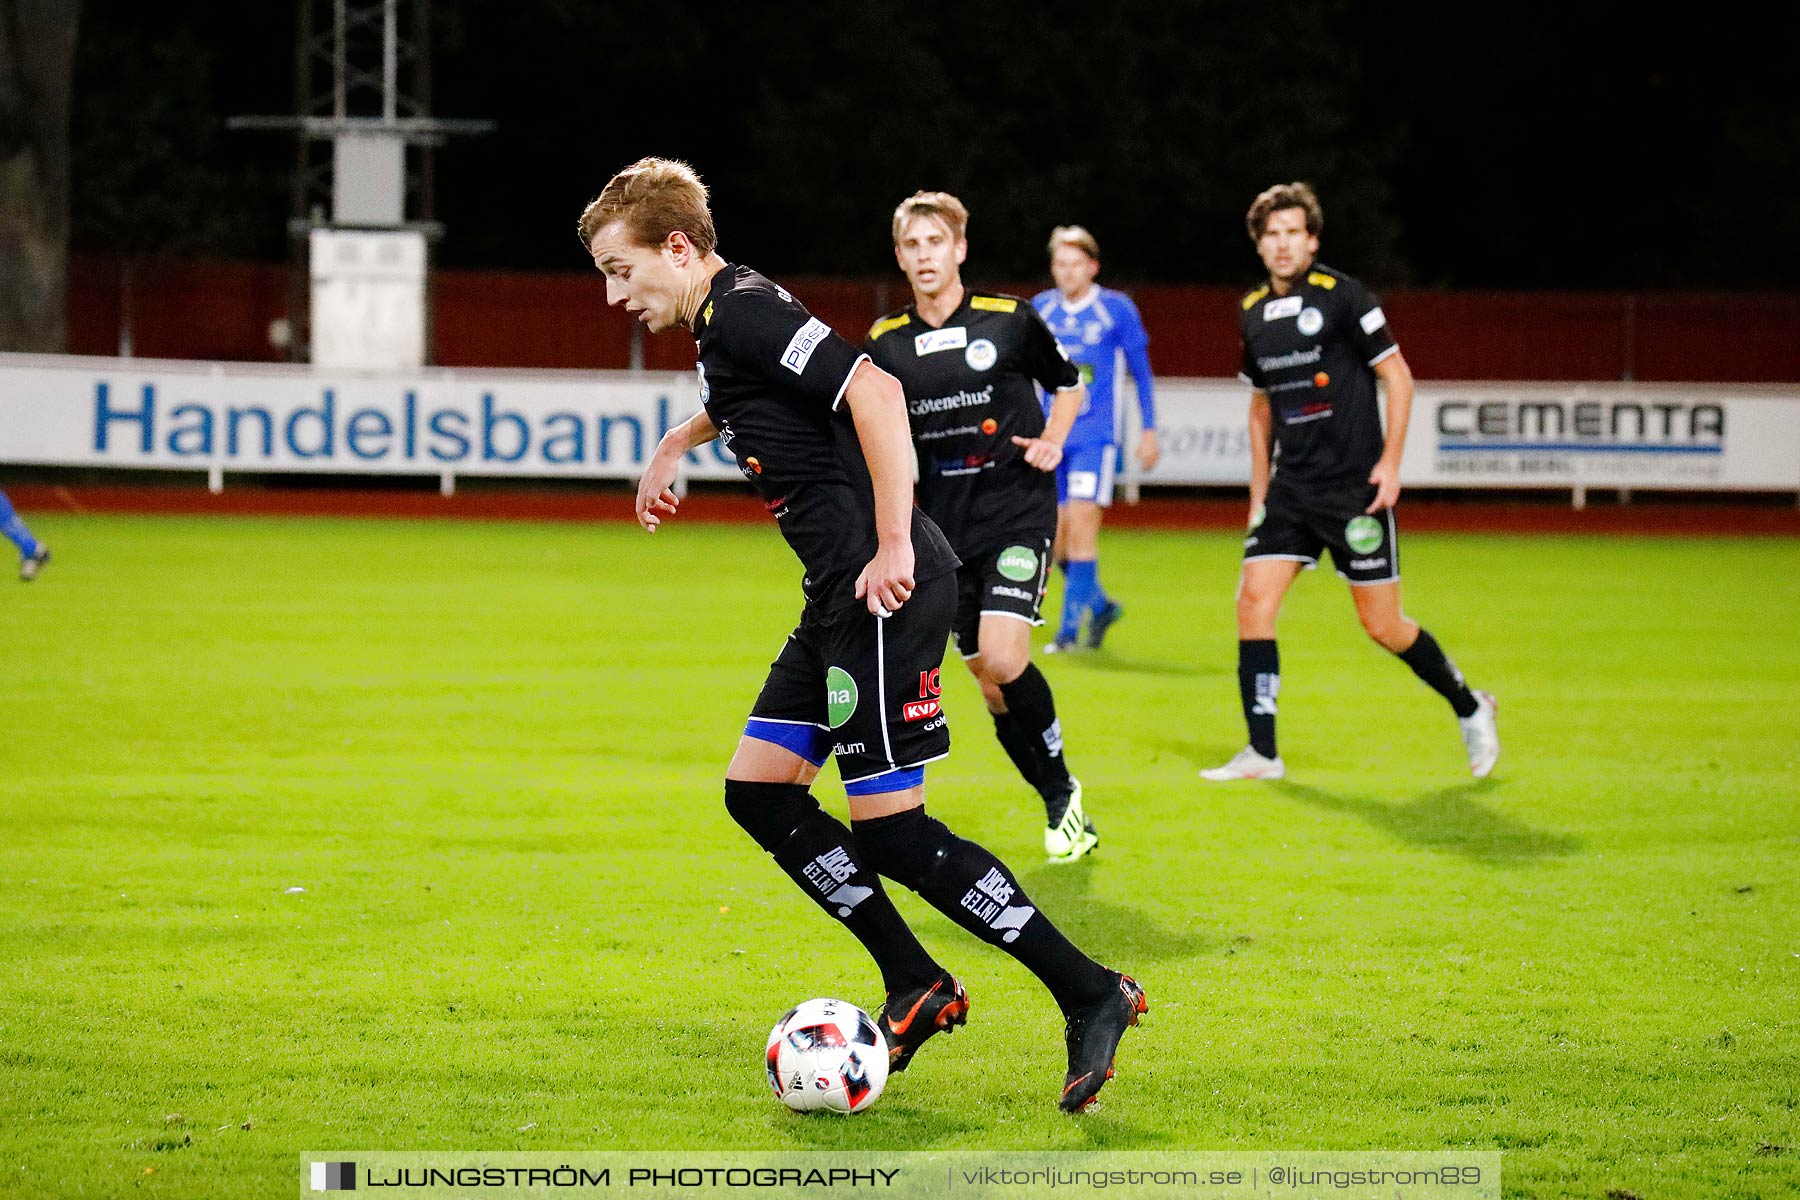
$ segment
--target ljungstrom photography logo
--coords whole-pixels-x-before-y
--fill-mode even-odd
[[[343,1190],[356,1190],[356,1165],[352,1162],[312,1162],[310,1166],[311,1180],[311,1190],[317,1192]]]

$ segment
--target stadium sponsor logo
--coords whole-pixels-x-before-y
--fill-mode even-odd
[[[1725,408],[1718,403],[1673,401],[1557,399],[1535,400],[1501,400],[1479,401],[1449,400],[1438,405],[1436,423],[1440,450],[1505,449],[1591,452],[1602,451],[1722,454],[1726,433]]]
[[[918,416],[930,415],[965,408],[985,406],[991,402],[993,394],[993,384],[978,391],[961,390],[948,396],[909,401],[908,408],[911,415]]]
[[[1263,308],[1263,319],[1267,322],[1299,316],[1304,302],[1301,296],[1296,295],[1269,301]]]
[[[859,698],[857,685],[852,676],[840,667],[832,666],[827,673],[826,682],[829,728],[838,729],[851,718],[857,709]]]
[[[1257,362],[1259,369],[1266,372],[1300,366],[1309,366],[1319,363],[1322,358],[1322,347],[1315,346],[1309,349],[1297,351],[1281,355],[1258,357]]]
[[[1371,570],[1386,567],[1388,560],[1384,555],[1370,558],[1353,558],[1349,564],[1352,569],[1363,570]]]
[[[939,699],[933,698],[926,700],[907,701],[903,706],[903,720],[910,723],[925,720],[937,716],[941,708]]]
[[[978,339],[968,345],[965,354],[965,360],[968,366],[977,371],[985,371],[991,369],[997,361],[998,356],[996,347],[992,341],[985,339]]]
[[[1359,515],[1345,525],[1345,536],[1346,542],[1352,551],[1358,554],[1367,554],[1379,547],[1383,539],[1384,531],[1382,524],[1371,515]]]
[[[844,755],[866,753],[866,744],[862,742],[854,743],[835,743],[831,751],[834,757]]]
[[[964,896],[960,902],[963,907],[996,931],[1002,933],[1002,941],[1009,943],[1017,940],[1020,930],[1036,911],[1030,905],[1010,906],[1015,890],[998,868],[989,868],[987,872]]]
[[[792,337],[781,358],[782,365],[797,375],[803,374],[813,353],[830,333],[830,327],[817,318],[810,318]]]
[[[1000,553],[996,561],[996,570],[1005,578],[1018,582],[1023,582],[1034,578],[1038,571],[1038,556],[1031,548],[1023,546],[1013,546],[1005,549]]]
[[[1318,308],[1308,307],[1299,314],[1296,323],[1296,328],[1302,335],[1309,336],[1316,335],[1324,327],[1324,320],[1322,312]]]
[[[967,330],[963,327],[953,327],[926,331],[915,336],[915,356],[923,357],[933,353],[956,349],[964,349],[967,345]]]
[[[1032,592],[1024,589],[1001,585],[995,585],[990,590],[991,595],[1031,602],[1036,600],[1036,595]]]

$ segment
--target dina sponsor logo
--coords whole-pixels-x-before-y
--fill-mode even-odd
[[[1726,415],[1722,404],[1678,401],[1571,399],[1498,399],[1494,400],[1449,400],[1439,404],[1435,421],[1440,451],[1549,450],[1576,452],[1676,453],[1721,454],[1726,436]]]

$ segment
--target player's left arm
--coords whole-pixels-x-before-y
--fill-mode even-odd
[[[914,451],[902,384],[866,358],[855,367],[842,397],[850,412],[873,484],[877,541],[876,554],[864,568],[856,581],[855,596],[864,600],[870,612],[881,616],[899,609],[914,591],[914,552],[911,540],[913,460]]]
[[[1034,438],[1012,436],[1012,443],[1024,449],[1024,458],[1028,465],[1045,472],[1054,471],[1061,462],[1064,443],[1087,398],[1080,374],[1035,308],[1025,306],[1024,364],[1026,371],[1048,392],[1054,393],[1050,414],[1042,432]]]
[[[1348,325],[1344,328],[1357,352],[1374,371],[1387,392],[1387,429],[1383,452],[1367,481],[1376,488],[1376,495],[1365,511],[1370,514],[1392,507],[1401,492],[1400,469],[1413,395],[1413,380],[1379,302],[1357,281],[1344,277],[1337,290]]]
[[[719,432],[704,408],[667,432],[660,441],[640,479],[636,501],[636,518],[647,532],[654,533],[663,518],[676,516],[680,500],[673,488],[682,457],[689,451],[705,445],[717,437]]]
[[[1367,482],[1377,487],[1376,497],[1365,511],[1371,514],[1394,505],[1401,491],[1400,470],[1414,393],[1414,381],[1408,365],[1397,346],[1377,363],[1374,369],[1386,392],[1386,435],[1383,453]]]
[[[1160,445],[1156,427],[1153,374],[1148,353],[1148,336],[1136,305],[1128,298],[1120,294],[1116,320],[1121,334],[1120,342],[1134,383],[1140,419],[1141,432],[1137,455],[1141,468],[1146,471],[1153,470],[1160,457]]]

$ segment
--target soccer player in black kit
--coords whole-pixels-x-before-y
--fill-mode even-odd
[[[1401,610],[1399,552],[1393,512],[1413,390],[1412,377],[1376,300],[1355,280],[1316,262],[1323,211],[1310,185],[1295,183],[1266,189],[1247,212],[1248,231],[1268,272],[1268,280],[1241,300],[1242,380],[1250,385],[1251,509],[1237,604],[1240,692],[1251,743],[1225,764],[1200,772],[1206,780],[1273,779],[1286,773],[1274,736],[1280,673],[1275,624],[1282,599],[1300,570],[1313,568],[1325,548],[1349,585],[1363,629],[1444,697],[1458,716],[1471,773],[1486,778],[1499,757],[1495,701],[1489,693],[1473,690],[1430,634]],[[1376,377],[1386,386],[1388,407],[1385,437],[1377,404]]]
[[[957,573],[956,646],[981,688],[1002,747],[1045,804],[1044,848],[1051,863],[1075,862],[1096,845],[1099,838],[1083,809],[1081,788],[1064,762],[1062,730],[1048,681],[1030,660],[1030,628],[1043,623],[1039,615],[1057,523],[1056,469],[1065,439],[1086,398],[1078,372],[1032,306],[1016,297],[968,291],[959,271],[967,253],[967,209],[954,195],[921,191],[900,204],[891,220],[896,257],[912,288],[914,303],[874,323],[863,346],[876,365],[899,379],[905,390],[918,466],[920,505],[943,531],[962,563]],[[1038,400],[1037,383],[1055,395],[1048,423]]]
[[[802,617],[771,667],[725,775],[726,810],[807,895],[862,942],[881,972],[887,999],[878,1018],[893,1070],[903,1070],[929,1036],[964,1023],[969,1002],[962,985],[921,946],[884,891],[882,875],[910,888],[964,929],[1010,954],[1046,984],[1065,1015],[1068,1070],[1059,1106],[1074,1113],[1092,1101],[1111,1074],[1117,1043],[1148,1005],[1138,984],[1084,955],[1032,904],[1010,869],[982,847],[955,835],[923,810],[923,765],[948,755],[949,734],[937,700],[937,678],[955,605],[955,557],[938,528],[912,505],[909,437],[901,386],[772,281],[719,256],[705,188],[687,164],[648,157],[618,173],[581,215],[579,237],[606,280],[607,299],[658,333],[682,326],[696,337],[703,409],[662,438],[639,484],[636,515],[651,534],[679,509],[672,487],[683,454],[720,438],[804,565]],[[847,788],[851,827],[823,811],[808,789],[826,758],[834,754]]]

